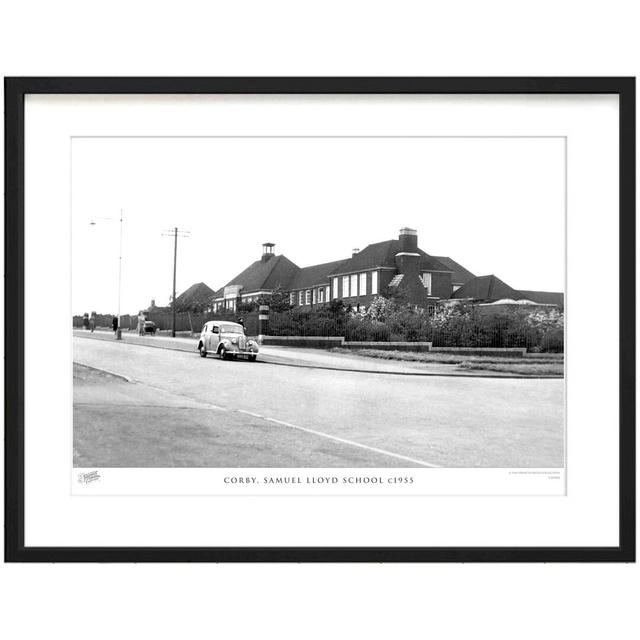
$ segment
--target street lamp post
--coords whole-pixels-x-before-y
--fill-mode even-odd
[[[118,324],[117,325],[115,337],[117,341],[122,339],[121,328],[121,294],[122,272],[122,250],[123,228],[123,211],[121,208],[119,221],[120,225],[119,234],[118,270],[118,292],[117,315]],[[95,219],[114,221],[115,218],[105,217],[99,217]],[[91,221],[89,225],[94,226],[98,223]]]
[[[122,270],[122,246],[123,224],[123,212],[121,208],[120,215],[119,246],[118,282],[118,323],[116,333],[116,340],[122,340],[121,327],[121,292]]]

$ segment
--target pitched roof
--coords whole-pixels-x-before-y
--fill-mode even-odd
[[[388,240],[386,241],[370,244],[364,249],[345,261],[338,267],[332,270],[330,275],[355,272],[378,267],[396,267],[395,260],[395,256],[400,250],[400,245],[398,240]],[[420,263],[420,269],[427,271],[443,271],[447,272],[452,270],[433,257],[418,248],[418,252],[421,256]]]
[[[530,291],[532,290],[520,290],[520,293],[527,299],[542,304],[552,304],[560,306],[564,306],[564,293],[560,292]]]
[[[192,285],[180,295],[176,297],[176,309],[183,308],[190,308],[209,304],[214,296],[214,292],[209,286],[202,282]]]
[[[449,257],[441,256],[434,257],[454,273],[452,273],[452,284],[464,284],[475,277],[474,274]]]
[[[348,261],[345,259],[302,268],[301,267],[294,277],[290,285],[290,289],[301,289],[324,283],[329,283],[329,274],[338,269]]]
[[[426,271],[430,271],[451,272],[452,270],[441,262],[436,258],[430,255],[418,248],[418,253],[422,255],[420,262],[420,269]]]
[[[488,275],[475,277],[466,283],[451,295],[451,299],[469,299],[491,301],[508,298],[508,299],[519,300],[524,298],[522,293],[514,289],[498,278],[494,275]]]
[[[278,255],[266,261],[259,260],[254,262],[242,272],[230,280],[225,286],[238,285],[242,285],[244,293],[248,292],[274,289],[279,286],[288,290],[291,282],[299,269],[300,268],[283,255]],[[216,292],[216,297],[223,294],[224,287]]]

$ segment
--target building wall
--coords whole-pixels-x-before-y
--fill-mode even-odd
[[[376,296],[384,296],[389,294],[389,283],[399,273],[398,269],[379,268],[346,275],[330,276],[329,282],[319,283],[307,288],[291,290],[290,302],[296,307],[304,307],[308,308],[329,303],[333,300],[342,300],[345,304],[355,308],[368,307]],[[399,290],[405,294],[409,302],[426,307],[432,306],[434,302],[433,298],[448,299],[452,292],[451,273],[429,272],[431,278],[431,291],[424,287],[421,279],[423,275],[416,270],[416,264],[404,265],[404,261],[412,260],[413,256],[398,257],[401,267],[405,265],[405,276]],[[377,274],[377,285],[374,292],[373,287],[374,273]],[[252,295],[248,293],[243,296],[243,300],[251,301]],[[348,278],[348,287],[345,287],[345,278]]]
[[[331,277],[329,283],[304,289],[298,289],[292,290],[292,301],[294,305],[308,307],[320,304],[326,304],[336,299],[342,300],[346,304],[356,307],[368,306],[375,297],[383,293],[381,282],[388,282],[395,272],[389,271],[386,279],[381,278],[383,272],[376,270],[341,276]],[[344,277],[349,278],[348,296],[344,296],[347,290],[344,286]],[[373,273],[377,273],[377,285],[373,293]],[[324,289],[324,294],[321,299],[318,289]],[[330,290],[327,296],[327,286]],[[306,293],[311,291],[311,297]],[[355,285],[355,296],[354,293],[354,283]],[[299,297],[302,292],[302,298]],[[353,278],[355,275],[355,283]]]
[[[292,302],[295,306],[311,307],[320,304],[325,304],[335,299],[341,299],[345,304],[355,307],[368,307],[376,296],[388,294],[388,285],[396,274],[397,270],[381,269],[377,270],[330,277],[330,283],[303,289],[292,290],[293,295]],[[427,289],[417,283],[417,276],[405,276],[414,281],[408,298],[412,302],[427,307],[434,304],[433,298],[449,298],[452,292],[451,273],[431,272],[431,292],[429,296]],[[373,272],[378,273],[376,293],[372,292]],[[349,296],[345,295],[346,291],[344,278],[348,278],[349,282],[348,290]],[[324,295],[322,299],[318,293],[319,288],[324,288]],[[330,287],[329,298],[326,294],[326,286]],[[355,275],[355,296],[353,289]],[[361,278],[365,275],[365,281]]]
[[[432,272],[431,278],[432,282],[431,295],[438,298],[449,298],[453,291],[451,279],[451,273]]]
[[[382,270],[380,273],[380,286],[379,290],[382,296],[383,295],[388,292],[387,291],[389,284],[393,278],[397,273],[396,271],[386,270]]]

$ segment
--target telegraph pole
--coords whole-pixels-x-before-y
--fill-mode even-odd
[[[161,235],[166,236],[173,236],[174,240],[174,252],[173,275],[172,302],[172,337],[175,337],[176,333],[176,285],[177,263],[177,245],[178,237],[189,237],[190,232],[182,230],[175,226],[173,230],[167,230]]]
[[[173,301],[172,310],[172,337],[175,337],[176,317],[176,306],[175,302],[176,298],[176,279],[177,257],[177,247],[178,229],[176,226],[174,229],[174,258],[173,281],[173,290],[172,297]]]

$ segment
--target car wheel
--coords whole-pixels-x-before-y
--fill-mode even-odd
[[[247,357],[250,362],[255,362],[257,358],[257,356],[255,355],[251,355]]]
[[[204,358],[207,354],[207,352],[203,344],[201,343],[200,343],[198,348],[200,356]]]
[[[219,356],[221,360],[226,360],[227,358],[227,351],[224,346],[219,349]]]

